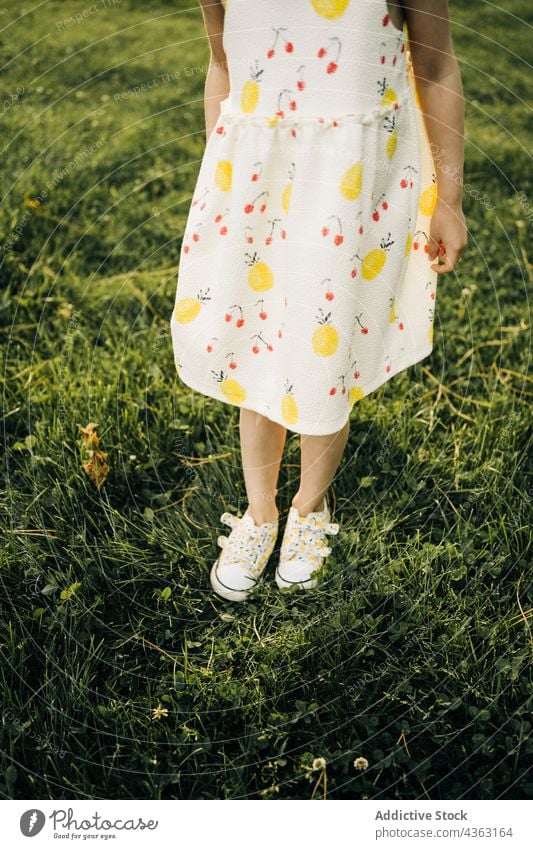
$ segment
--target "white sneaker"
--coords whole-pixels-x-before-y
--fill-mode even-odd
[[[221,521],[233,528],[229,536],[218,536],[217,543],[223,550],[211,569],[210,582],[214,591],[223,598],[233,601],[244,601],[260,579],[275,545],[278,531],[278,522],[264,523],[260,526],[256,525],[252,517],[246,513],[241,519],[228,512],[221,514]]]
[[[339,530],[339,525],[330,521],[330,512],[325,498],[324,501],[324,510],[313,512],[302,517],[296,507],[292,506],[289,511],[281,547],[279,560],[275,575],[276,583],[280,589],[287,589],[294,586],[306,589],[314,588],[318,582],[318,576],[314,574],[322,567],[325,558],[331,553],[331,549],[326,542],[326,535],[330,534],[335,535]]]

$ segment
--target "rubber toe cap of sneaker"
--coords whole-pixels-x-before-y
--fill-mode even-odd
[[[296,585],[306,588],[312,588],[317,584],[316,575],[311,577],[318,567],[316,565],[306,561],[295,561],[285,565],[281,565],[276,569],[275,578],[277,584],[279,588],[288,588]]]
[[[210,576],[211,586],[216,593],[229,600],[241,601],[245,599],[253,588],[257,585],[257,581],[250,576],[241,568],[229,565],[225,566],[219,566],[218,561],[212,567]]]

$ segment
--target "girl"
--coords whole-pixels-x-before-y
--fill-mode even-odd
[[[200,0],[211,53],[205,88],[206,146],[185,230],[171,328],[176,370],[184,383],[203,394],[239,407],[242,462],[248,505],[242,518],[225,511],[220,518],[232,531],[217,539],[222,551],[211,570],[211,586],[222,598],[244,601],[262,576],[278,536],[277,481],[287,430],[301,434],[301,477],[288,514],[274,579],[280,588],[314,588],[328,553],[327,536],[338,531],[330,516],[327,494],[347,442],[352,406],[396,374],[431,354],[437,275],[453,271],[467,240],[462,201],[464,106],[460,73],[451,42],[447,0]]]

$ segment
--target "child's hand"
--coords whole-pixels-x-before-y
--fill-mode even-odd
[[[460,202],[453,205],[447,204],[443,201],[438,200],[430,225],[428,258],[433,261],[437,257],[442,260],[441,264],[436,263],[431,265],[431,268],[440,274],[454,270],[458,259],[462,251],[467,244],[467,226]]]

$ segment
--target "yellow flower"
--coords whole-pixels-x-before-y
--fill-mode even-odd
[[[47,209],[47,205],[43,203],[42,197],[39,195],[32,195],[26,192],[24,195],[24,204],[29,207],[33,209],[38,213],[42,213]]]
[[[353,764],[356,769],[361,770],[367,769],[369,765],[367,759],[363,757],[359,757],[355,759]]]
[[[326,768],[326,761],[323,757],[319,757],[314,759],[312,765],[313,770],[321,770]]]
[[[151,719],[153,720],[158,719],[162,717],[168,717],[168,709],[166,708],[162,708],[159,704],[158,707],[153,709]]]

